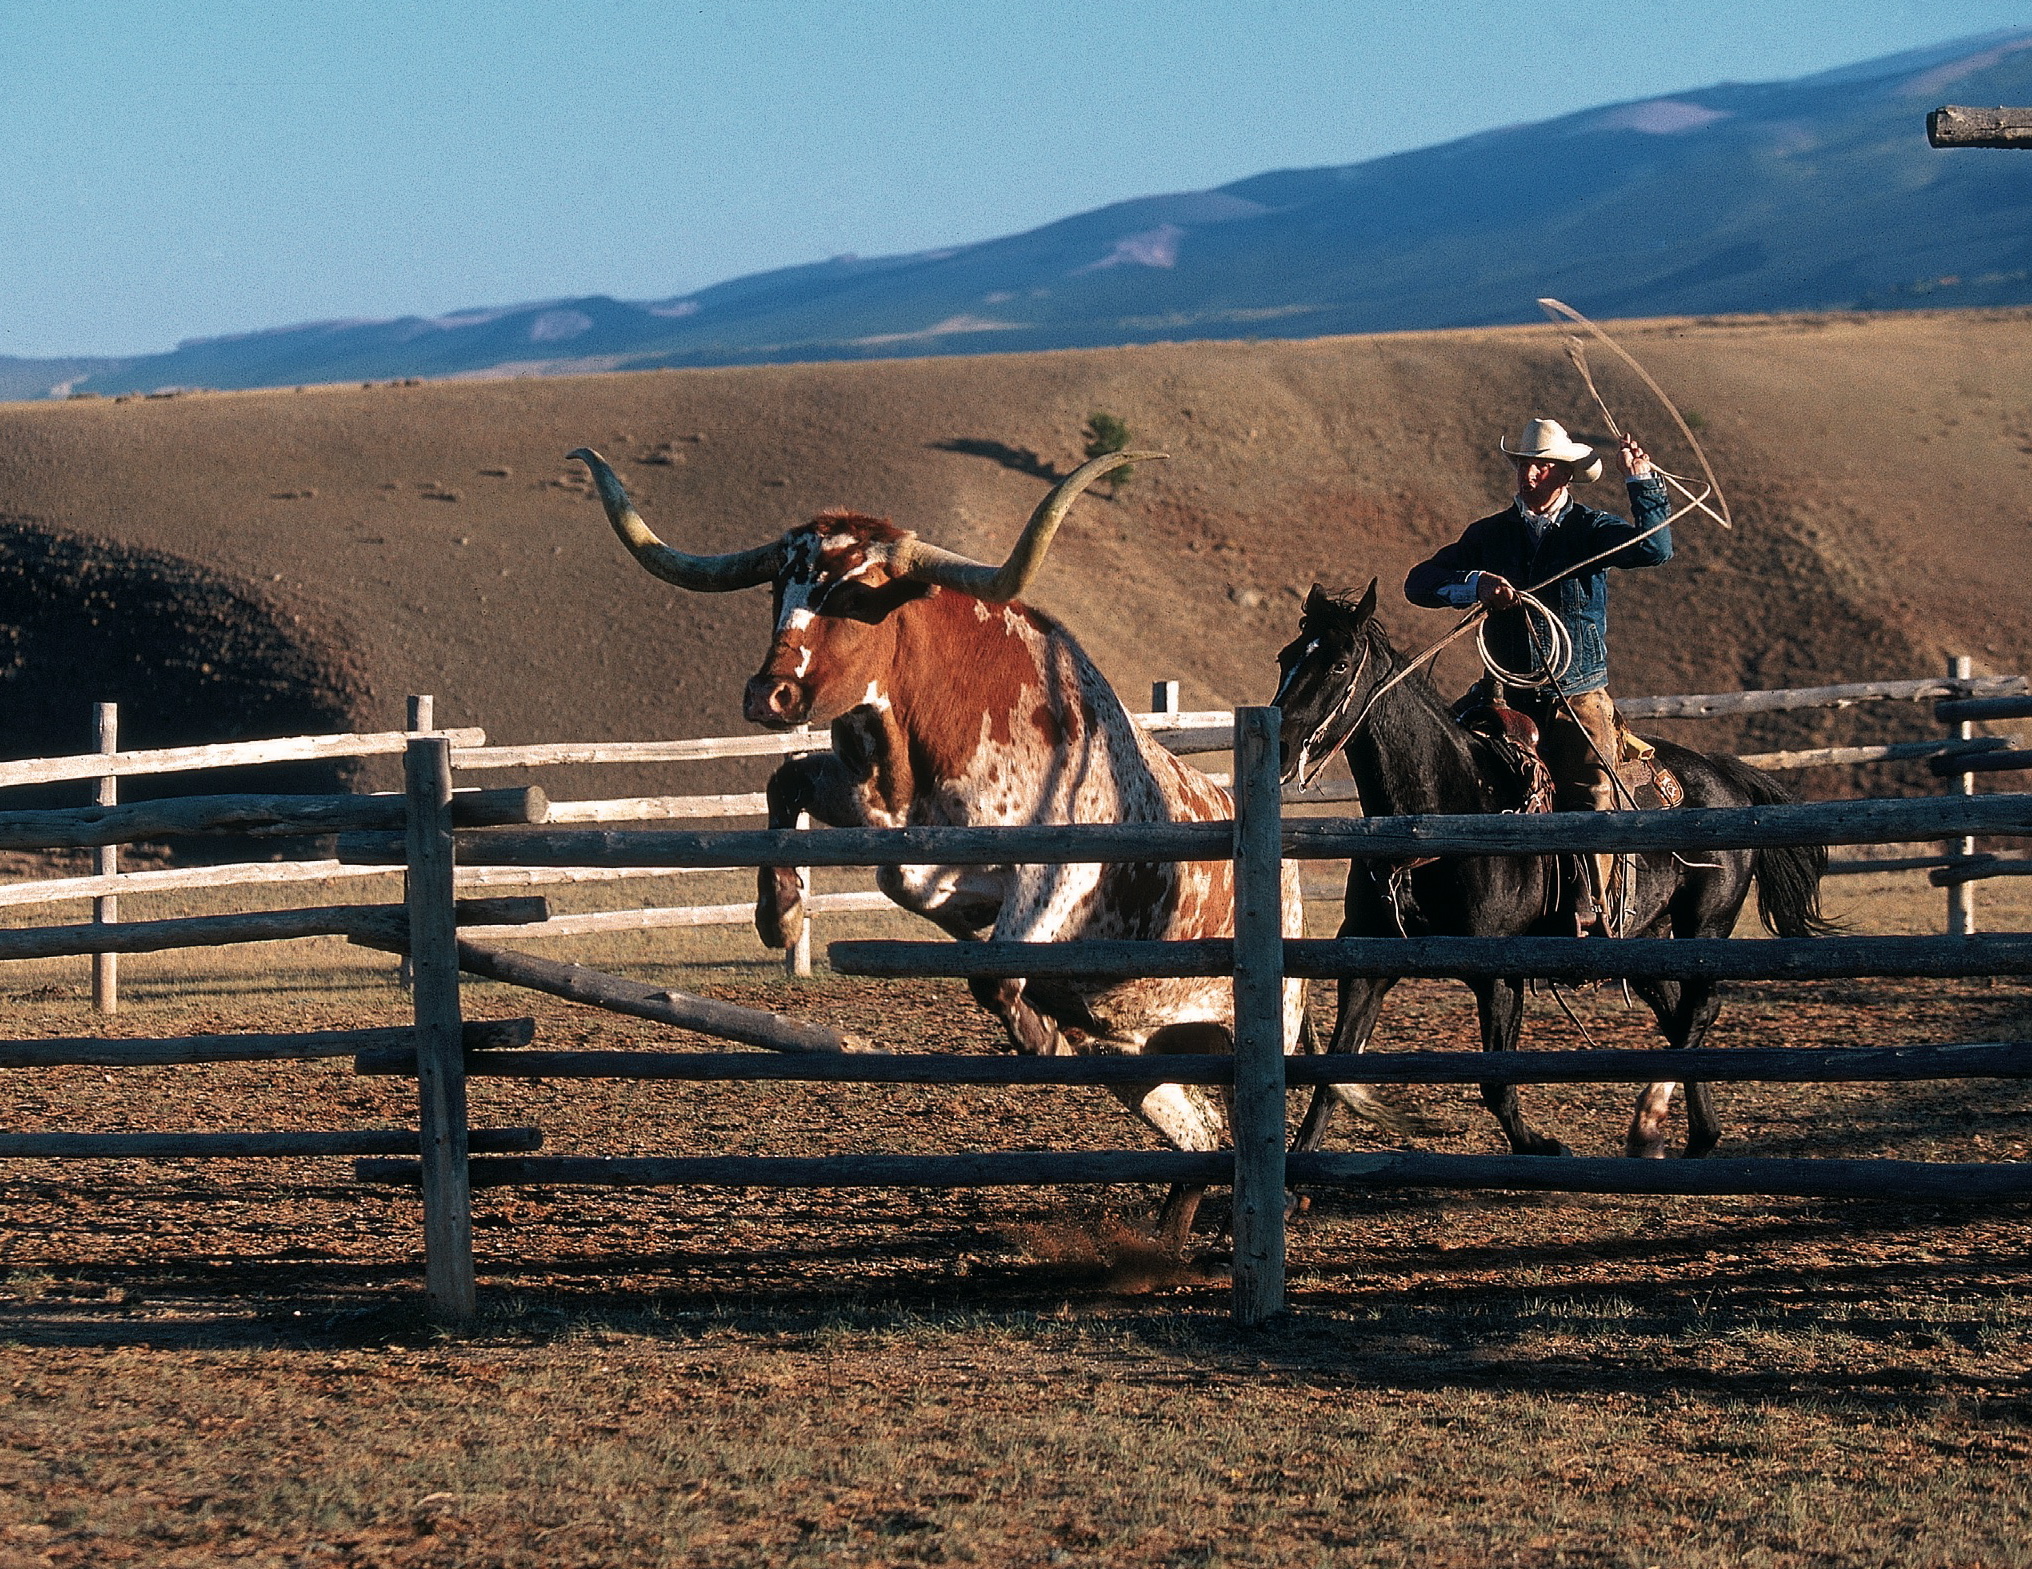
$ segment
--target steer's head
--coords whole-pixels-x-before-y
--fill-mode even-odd
[[[888,521],[842,510],[828,510],[782,537],[784,559],[773,584],[774,633],[761,669],[747,682],[743,714],[751,721],[776,728],[830,719],[883,689],[893,655],[893,611],[936,590],[934,583],[897,572],[897,553],[912,537]]]
[[[926,543],[885,520],[839,510],[827,511],[769,543],[723,556],[693,556],[664,544],[643,522],[614,472],[596,452],[582,447],[568,455],[588,465],[614,531],[646,570],[681,587],[710,593],[773,583],[776,624],[768,656],[745,690],[744,713],[749,720],[778,729],[831,718],[866,699],[872,682],[879,685],[893,647],[892,612],[940,588],[1005,603],[1025,592],[1071,502],[1095,480],[1128,462],[1156,460],[1165,454],[1120,452],[1092,459],[1064,479],[1039,504],[1008,559],[997,568]]]

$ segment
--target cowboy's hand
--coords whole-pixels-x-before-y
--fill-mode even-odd
[[[1503,610],[1515,607],[1520,601],[1520,596],[1514,586],[1505,578],[1497,574],[1484,571],[1479,576],[1476,583],[1477,600],[1491,610]]]
[[[1621,440],[1618,457],[1625,479],[1638,479],[1647,477],[1651,474],[1653,466],[1648,454],[1633,436],[1625,435]]]

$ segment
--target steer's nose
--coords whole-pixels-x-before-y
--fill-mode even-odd
[[[751,678],[746,687],[744,698],[744,717],[751,722],[772,726],[789,726],[801,722],[809,708],[809,697],[801,683],[784,677],[762,674]]]

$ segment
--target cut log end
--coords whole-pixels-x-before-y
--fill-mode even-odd
[[[1949,105],[1932,111],[1927,118],[1928,143],[1937,148],[2032,148],[2032,108],[1979,108]]]

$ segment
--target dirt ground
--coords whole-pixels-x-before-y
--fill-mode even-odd
[[[1080,1564],[1983,1565],[2032,1563],[2032,1320],[2025,1207],[1321,1192],[1291,1234],[1289,1321],[1253,1335],[1229,1327],[1216,1199],[1203,1224],[1204,1265],[1169,1269],[1138,1242],[1155,1194],[1141,1189],[975,1191],[484,1190],[475,1201],[483,1321],[450,1333],[419,1311],[420,1218],[414,1193],[357,1184],[347,1162],[17,1162],[0,1171],[0,1565]],[[596,1154],[1155,1147],[1104,1095],[1077,1090],[477,1081],[474,1124],[541,1127],[547,1152]],[[385,958],[322,941],[128,960],[125,1012],[106,1022],[88,1012],[79,960],[12,968],[11,1035],[144,1034],[400,1023],[406,1006]],[[30,1128],[413,1126],[413,1086],[330,1063],[9,1074],[9,1127]],[[2032,1098],[2017,1084],[1721,1088],[1727,1152],[2025,1160]],[[1001,1042],[957,983],[788,982],[741,931],[586,940],[544,948],[642,978],[841,1023],[899,1047],[996,1053]],[[1760,1046],[2026,1038],[2032,986],[2004,981],[1732,986],[1716,1044]],[[542,1046],[704,1045],[694,1037],[479,983],[468,1016],[535,1015]],[[1472,1003],[1457,985],[1407,983],[1388,1007],[1377,1048],[1473,1049]],[[1860,929],[1937,929],[1939,895],[1912,878],[1833,883],[1830,904]],[[1616,1150],[1626,1090],[1526,1090],[1542,1121],[1587,1154]],[[1470,1087],[1390,1091],[1429,1121],[1422,1148],[1495,1151],[1500,1139]],[[1648,1045],[1645,1020],[1608,989],[1572,1001],[1603,1046]],[[1528,1043],[1580,1044],[1548,996],[1531,1000]],[[823,936],[904,935],[911,924],[886,916],[833,920]],[[1987,924],[2023,928],[2026,913],[1998,886]],[[1344,1124],[1334,1148],[1373,1142]]]

